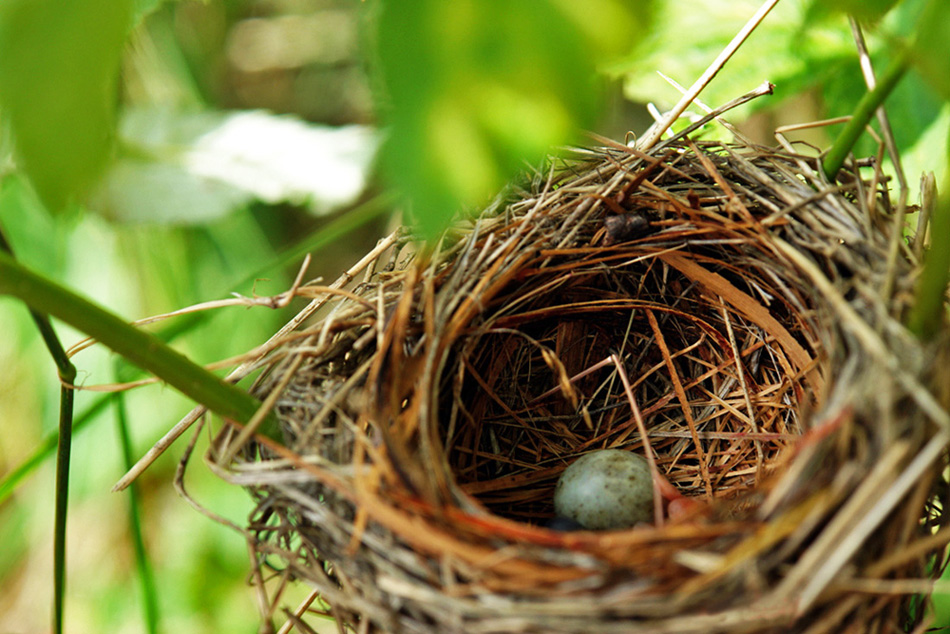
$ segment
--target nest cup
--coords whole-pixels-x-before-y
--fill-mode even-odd
[[[253,491],[258,501],[247,532],[265,577],[265,564],[314,587],[314,596],[296,612],[324,612],[358,632],[687,632],[888,630],[916,625],[927,613],[916,594],[943,568],[947,396],[930,388],[949,384],[943,344],[922,345],[900,325],[912,296],[915,254],[905,247],[888,263],[891,201],[881,173],[862,178],[856,168],[829,184],[813,159],[744,142],[724,144],[679,137],[643,153],[619,144],[579,151],[510,191],[474,219],[458,223],[435,248],[415,253],[401,234],[388,237],[335,284],[309,289],[316,299],[273,340],[253,392],[275,400],[284,442],[261,442],[230,465],[230,478]],[[607,447],[648,455],[668,485],[654,522],[627,530],[559,532],[549,529],[556,479],[578,456]],[[265,602],[273,612],[280,593]]]

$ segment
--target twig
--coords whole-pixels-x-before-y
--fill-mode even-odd
[[[713,494],[712,486],[704,449],[698,437],[696,425],[693,418],[692,409],[687,397],[681,380],[674,364],[661,329],[652,310],[647,310],[646,314],[657,344],[661,351],[669,372],[670,378],[681,407],[683,415],[688,425],[697,454],[697,459],[707,495],[711,500]]]
[[[675,106],[663,119],[660,123],[652,126],[637,148],[645,152],[652,148],[662,136],[682,114],[686,109],[715,76],[778,2],[778,0],[767,0],[744,26],[700,77],[689,89]]]
[[[126,487],[146,469],[197,420],[207,412],[207,407],[199,405],[177,423],[125,474],[113,486],[112,491],[119,491]],[[327,302],[332,296],[328,294],[312,301],[258,349],[261,351],[256,359],[246,361],[227,376],[226,380],[236,382],[245,376],[253,369],[254,365],[265,353],[278,345],[286,336]],[[372,263],[383,252],[396,242],[397,233],[392,233],[378,243],[375,248],[330,286],[334,289],[340,289],[354,279],[357,274]]]
[[[653,488],[654,516],[657,527],[662,526],[664,522],[662,503],[662,496],[660,488],[660,475],[653,452],[643,418],[638,405],[628,377],[620,359],[616,354],[611,354],[610,359],[616,367],[620,378],[623,384],[625,393],[643,442],[644,450],[650,469]]]
[[[753,433],[760,434],[749,392],[749,388],[737,343],[730,318],[724,301],[720,295],[720,305],[735,363],[749,420]],[[764,455],[761,443],[757,440],[754,444],[756,449],[756,470],[759,477],[763,476]]]
[[[892,226],[887,255],[885,279],[881,289],[881,296],[886,305],[891,296],[897,271],[897,259],[904,231],[904,223],[909,190],[903,169],[901,159],[883,103],[876,109],[876,114],[887,150],[893,164],[900,188],[897,208],[892,220]],[[868,89],[874,90],[876,83],[873,69],[860,26],[854,16],[848,16],[853,36],[858,50],[862,72]],[[877,192],[871,191],[872,197]]]

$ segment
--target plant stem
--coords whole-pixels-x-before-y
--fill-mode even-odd
[[[142,513],[139,486],[135,482],[128,489],[128,515],[129,527],[141,589],[143,604],[143,613],[145,629],[148,634],[157,634],[159,627],[159,618],[158,597],[154,575],[146,546],[142,529]],[[118,393],[114,399],[116,419],[124,469],[128,470],[135,463],[129,426],[124,393]],[[117,382],[121,373],[118,367],[115,373]]]
[[[299,243],[283,251],[274,259],[261,267],[226,285],[219,295],[224,295],[229,291],[246,286],[269,271],[283,267],[299,259],[307,253],[316,251],[344,237],[357,228],[385,215],[393,206],[394,196],[381,195],[362,203],[333,220]],[[57,445],[58,431],[52,431],[44,437],[40,444],[24,462],[0,477],[0,506],[10,496],[20,483],[36,469],[53,451]],[[159,327],[156,332],[160,339],[167,343],[205,323],[211,316],[210,311],[183,315]],[[79,432],[99,414],[103,408],[114,401],[116,394],[106,394],[97,397],[73,422],[73,434]],[[138,374],[125,372],[125,365],[120,371],[120,381],[133,380]]]
[[[4,503],[13,493],[24,479],[30,475],[53,453],[57,446],[59,437],[58,429],[48,432],[34,449],[28,458],[5,474],[0,479],[0,506]],[[72,426],[72,434],[75,435],[82,431],[106,406],[110,404],[114,396],[110,394],[101,396],[82,412],[74,418]]]
[[[49,319],[48,315],[31,307],[30,313],[55,364],[62,384],[60,396],[59,428],[55,485],[53,563],[53,588],[52,627],[53,634],[61,634],[63,627],[66,555],[66,529],[68,505],[69,476],[74,402],[74,391],[70,386],[75,379],[77,372],[65,351]],[[13,250],[2,231],[0,231],[0,255],[15,263]]]
[[[225,382],[164,344],[158,337],[137,328],[63,287],[25,268],[6,254],[0,251],[0,293],[16,296],[34,309],[54,316],[96,339],[134,364],[158,377],[187,396],[226,419],[242,423],[248,423],[260,406],[260,402],[245,391]],[[265,426],[276,431],[277,425],[273,413],[269,413]]]
[[[69,471],[71,453],[72,421],[74,398],[74,390],[64,384],[61,388],[59,427],[59,439],[57,449],[55,493],[54,542],[54,583],[53,628],[54,634],[60,634],[63,630],[66,554],[66,524],[68,505]]]
[[[834,181],[844,162],[868,124],[874,116],[878,109],[893,90],[908,68],[910,60],[908,49],[904,48],[885,70],[874,89],[866,93],[858,104],[852,117],[827,153],[822,163],[822,170],[830,182]]]
[[[922,272],[918,281],[916,297],[908,322],[910,330],[919,338],[924,341],[932,340],[940,331],[946,317],[946,293],[950,277],[950,246],[946,242],[946,236],[950,236],[950,176],[944,180],[942,191],[939,195],[936,207],[933,212],[930,229],[931,245],[924,255]]]

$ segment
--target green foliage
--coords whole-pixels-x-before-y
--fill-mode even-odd
[[[642,30],[645,3],[604,0],[584,4],[559,0],[513,3],[501,0],[408,0],[397,3],[382,3],[378,24],[378,61],[385,86],[380,110],[389,128],[382,158],[386,177],[411,200],[412,214],[427,236],[433,237],[459,207],[482,205],[527,162],[535,163],[557,146],[576,139],[579,130],[592,125],[597,113],[599,90],[594,77],[594,68],[610,54],[616,54],[637,31]]]
[[[712,106],[723,104],[768,79],[776,85],[774,97],[755,100],[744,110],[734,111],[729,118],[740,119],[751,110],[775,107],[777,102],[810,91],[820,98],[828,111],[822,114],[830,117],[851,115],[867,91],[845,16],[833,11],[831,5],[793,0],[780,3],[699,97]],[[658,2],[655,25],[630,57],[610,70],[624,79],[625,93],[634,100],[655,103],[666,109],[680,97],[655,71],[659,70],[686,86],[699,76],[759,5],[758,0],[698,0],[687,13],[676,1]],[[930,77],[908,72],[888,97],[886,104],[899,149],[909,149],[937,123],[941,105]],[[869,12],[876,6],[877,27],[868,34],[873,64],[880,73],[895,56],[902,38],[909,41],[919,24],[935,21],[922,16],[922,0],[905,0],[887,12],[896,3],[889,1],[866,4]],[[945,53],[948,36],[931,44],[931,58],[950,65],[950,56]],[[867,139],[854,150],[858,155],[873,154],[876,146]],[[934,2],[943,11],[950,11],[950,3]],[[683,39],[689,37],[689,47],[682,47]],[[938,23],[950,25],[950,18]],[[950,70],[940,77],[950,77]]]
[[[176,7],[164,0],[0,0],[0,120],[14,142],[16,169],[0,182],[0,220],[27,266],[95,294],[70,272],[90,260],[104,270],[108,258],[91,244],[77,251],[68,233],[78,226],[44,214],[78,200],[90,201],[108,218],[168,224],[187,221],[202,227],[143,230],[85,217],[122,246],[123,264],[103,276],[122,298],[120,312],[137,315],[162,302],[177,307],[235,290],[248,291],[257,268],[270,233],[257,224],[258,217],[290,234],[297,230],[264,204],[256,215],[249,212],[255,201],[288,202],[315,212],[331,210],[312,181],[293,180],[286,158],[298,167],[310,165],[314,126],[271,114],[251,123],[245,114],[209,109],[193,114],[176,111],[163,119],[155,103],[118,104],[118,71],[127,34],[163,5],[161,47],[138,42],[127,61],[153,83],[180,81],[197,95],[226,95],[223,85],[196,87],[225,56],[211,51],[190,70],[175,40]],[[424,233],[432,237],[461,206],[480,207],[520,170],[595,124],[602,85],[595,68],[623,78],[628,97],[671,105],[680,95],[654,72],[659,69],[686,86],[700,75],[762,1],[752,0],[660,0],[538,0],[521,4],[490,0],[379,0],[374,44],[380,75],[379,113],[389,139],[382,160],[385,177],[403,193]],[[926,337],[940,328],[950,260],[950,196],[945,141],[950,120],[950,3],[945,0],[783,0],[701,96],[710,105],[722,104],[768,79],[778,84],[775,98],[755,100],[751,107],[762,108],[809,90],[823,100],[827,116],[853,114],[866,89],[843,12],[852,12],[871,27],[869,45],[879,75],[906,42],[913,67],[888,97],[887,108],[910,178],[921,166],[937,171],[944,184],[911,328]],[[351,228],[387,213],[390,201],[382,197],[331,223],[266,266],[273,272],[307,252],[322,252],[332,243],[351,242]],[[206,579],[193,573],[194,566],[227,567],[235,578],[247,567],[233,551],[202,555],[192,530],[181,524],[177,538],[156,551],[183,561],[175,579]],[[160,576],[164,599],[195,613],[228,600],[222,584],[211,602],[208,587],[183,584]],[[37,442],[33,456],[0,479],[0,507],[14,509],[19,486],[53,450],[55,434]],[[246,320],[239,328],[208,327],[194,335],[200,359],[236,352],[220,340],[254,337]],[[149,418],[171,418],[168,392],[135,410],[133,433]],[[89,423],[113,398],[100,396],[73,423],[86,437],[102,429]],[[11,412],[9,396],[4,411],[16,434],[43,417],[43,411]],[[249,137],[249,122],[271,143],[286,129],[295,146],[270,145],[267,154]],[[352,160],[365,178],[373,143],[367,142],[336,162]],[[169,324],[166,339],[210,318],[203,314]],[[234,16],[269,3],[233,2],[216,14]],[[79,499],[89,468],[73,468],[72,501]],[[16,527],[12,549],[25,550],[18,518],[7,515],[0,528]],[[0,549],[0,574],[22,565],[9,549]],[[21,343],[13,336],[13,376],[20,370]],[[86,480],[87,489],[101,491],[103,478]],[[218,529],[195,514],[198,530]],[[88,463],[100,466],[101,441]],[[218,226],[208,224],[241,206]],[[88,352],[82,370],[94,375]],[[216,533],[210,547],[228,546]],[[312,166],[310,177],[325,176],[321,167]],[[177,529],[174,522],[160,522],[160,530]],[[867,139],[858,154],[874,151]],[[227,137],[234,145],[208,144]],[[735,122],[748,111],[729,114]],[[151,442],[159,427],[145,432]],[[156,623],[153,609],[145,624]],[[4,272],[0,286],[13,279]]]
[[[834,12],[838,12],[851,15],[862,21],[873,23],[881,19],[896,5],[903,0],[814,0],[808,10],[811,17],[825,16]]]
[[[944,0],[930,0],[923,12],[913,50],[913,60],[930,85],[946,100],[950,100],[950,55],[947,50],[947,44],[950,40],[950,4]]]
[[[758,0],[695,0],[685,12],[681,3],[670,0],[657,2],[655,22],[652,29],[637,34],[637,47],[627,58],[609,68],[612,73],[623,78],[625,95],[637,102],[655,102],[662,109],[667,109],[680,98],[680,93],[658,75],[658,70],[686,87],[700,76],[762,3]],[[819,85],[846,60],[856,67],[853,42],[843,24],[818,24],[805,29],[806,8],[800,0],[779,3],[727,64],[725,68],[704,90],[700,98],[711,106],[721,105],[768,80],[776,84],[776,99],[782,99],[799,94],[802,90]],[[750,107],[761,108],[775,105],[775,98],[753,100]],[[745,109],[731,114],[734,119],[749,111]]]
[[[873,89],[865,93],[855,108],[852,116],[833,145],[827,152],[822,164],[822,168],[829,180],[834,181],[847,156],[851,151],[869,123],[882,106],[887,98],[905,75],[908,65],[908,57],[905,50],[901,50],[895,58],[881,75]]]
[[[0,84],[0,108],[13,133],[18,165],[28,176],[47,206],[53,210],[60,210],[91,185],[104,168],[111,151],[116,105],[116,84],[122,49],[132,20],[132,6],[130,0],[74,0],[66,3],[53,0],[6,0],[0,7]]]
[[[245,391],[221,380],[167,346],[155,336],[128,324],[122,319],[34,272],[23,267],[7,254],[0,251],[0,295],[11,295],[23,301],[33,309],[53,316],[90,335],[144,369],[163,379],[186,395],[225,418],[243,423],[249,422],[260,407],[259,401]],[[277,424],[271,412],[264,421],[262,433],[276,434]]]

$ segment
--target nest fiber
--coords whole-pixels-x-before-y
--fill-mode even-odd
[[[947,410],[945,349],[922,344],[901,325],[912,299],[916,254],[901,242],[893,252],[889,239],[894,211],[883,176],[854,167],[829,184],[812,158],[742,142],[727,144],[679,137],[643,153],[617,143],[582,151],[555,162],[473,219],[457,224],[436,247],[417,252],[401,234],[391,235],[331,287],[310,286],[313,303],[278,335],[253,393],[275,404],[284,442],[263,442],[230,464],[229,478],[252,490],[258,502],[247,531],[259,564],[259,577],[303,580],[320,596],[290,615],[294,624],[324,613],[336,619],[341,631],[428,633],[786,632],[893,631],[917,625],[926,613],[920,597],[943,566]],[[655,521],[616,531],[553,531],[553,491],[559,475],[578,457],[608,447],[646,456],[658,477]],[[265,602],[268,616],[281,598],[276,591]]]

